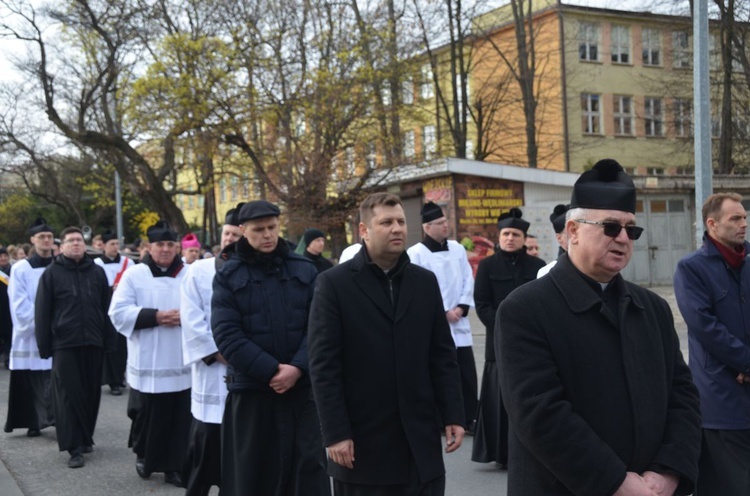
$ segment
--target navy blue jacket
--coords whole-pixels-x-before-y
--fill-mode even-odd
[[[704,428],[726,430],[750,429],[750,384],[740,384],[735,380],[739,373],[750,375],[750,266],[746,259],[738,271],[730,267],[714,244],[704,235],[704,244],[699,250],[687,256],[678,263],[674,279],[674,287],[678,305],[688,327],[689,349],[689,365],[701,398],[702,424]],[[745,242],[746,253],[750,253],[750,244]]]
[[[276,373],[279,363],[290,364],[304,372],[296,385],[309,384],[307,346],[307,321],[317,270],[310,261],[289,251],[287,244],[280,239],[276,249],[270,254],[262,254],[252,248],[244,237],[236,243],[236,250],[217,272],[213,282],[212,311],[211,322],[215,341],[220,352],[229,364],[227,380],[229,391],[246,390],[272,391],[268,383]]]

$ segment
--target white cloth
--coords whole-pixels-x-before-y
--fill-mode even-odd
[[[431,271],[436,275],[442,295],[445,311],[450,310],[461,304],[474,307],[473,293],[474,285],[474,280],[471,267],[464,247],[456,241],[448,240],[448,251],[433,252],[422,243],[418,243],[407,250],[411,262]],[[469,320],[466,316],[456,322],[450,323],[450,327],[456,347],[463,347],[472,346],[473,342]]]
[[[227,373],[227,366],[217,361],[208,366],[202,359],[218,351],[210,326],[211,314],[212,285],[216,270],[216,260],[212,258],[198,260],[189,266],[181,287],[180,311],[182,327],[182,348],[184,364],[192,367],[191,412],[196,419],[206,423],[221,424],[228,390],[224,379]]]
[[[553,260],[553,261],[549,263],[537,271],[537,278],[540,278],[544,276],[556,265],[557,261],[558,260]]]
[[[112,287],[114,284],[115,279],[118,273],[122,270],[124,265],[126,270],[134,265],[134,263],[128,257],[120,255],[120,261],[116,263],[105,263],[101,257],[95,259],[94,262],[98,265],[103,268],[107,278],[109,286]]]
[[[39,281],[46,267],[33,268],[29,262],[24,259],[14,264],[11,273],[8,289],[8,295],[13,326],[12,340],[9,365],[11,370],[50,370],[52,365],[52,359],[42,359],[39,353],[35,333],[35,301]]]
[[[148,265],[143,263],[126,270],[113,294],[109,310],[110,319],[118,332],[127,338],[128,354],[126,374],[127,382],[136,390],[147,393],[179,392],[191,387],[191,379],[190,368],[183,364],[182,353],[182,331],[180,326],[172,327],[157,326],[152,328],[134,329],[137,318],[142,308],[164,310],[180,309],[180,285],[187,271],[183,268],[176,277],[154,277]]]
[[[343,250],[339,258],[338,264],[340,264],[352,259],[360,250],[363,244],[360,243],[356,243],[351,245]]]

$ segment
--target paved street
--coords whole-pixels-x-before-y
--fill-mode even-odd
[[[175,495],[184,494],[184,490],[163,483],[163,474],[153,474],[149,480],[141,480],[134,469],[135,455],[126,447],[130,423],[126,416],[127,394],[120,397],[111,396],[105,386],[102,396],[102,401],[95,439],[96,445],[93,453],[86,456],[86,467],[74,470],[67,467],[68,454],[58,452],[54,429],[45,429],[39,438],[27,438],[25,430],[17,430],[9,434],[0,432],[0,458],[4,465],[0,465],[0,496],[96,496]],[[495,469],[494,465],[475,464],[470,461],[472,438],[469,437],[459,452],[446,456],[447,474],[447,496],[506,495],[506,472]],[[668,300],[673,310],[684,354],[687,346],[685,325],[678,313],[671,286],[653,289]],[[472,311],[472,324],[475,336],[475,354],[480,374],[483,366],[484,348],[484,330]],[[0,368],[0,422],[6,422],[9,371]],[[211,495],[219,494],[215,488]]]

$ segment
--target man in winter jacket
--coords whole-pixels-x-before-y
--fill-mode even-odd
[[[308,374],[307,321],[317,270],[309,260],[291,252],[288,243],[279,237],[279,208],[270,202],[259,200],[243,204],[238,215],[242,236],[236,244],[235,250],[214,277],[211,313],[211,323],[218,350],[228,363],[227,384],[229,388],[222,425],[222,493],[236,495],[316,496],[330,494],[329,480],[325,472],[325,457]]]
[[[633,254],[633,245],[644,230],[636,225],[636,192],[633,182],[616,161],[606,158],[581,175],[575,185],[566,222],[569,249],[547,275],[525,285],[510,294],[499,307],[495,328],[501,390],[510,420],[508,494],[516,496],[628,496],[690,495],[696,482],[700,436],[700,418],[697,392],[681,352],[668,303],[648,290],[625,281],[620,274]]]
[[[84,465],[83,453],[91,452],[93,445],[93,435],[100,405],[102,364],[105,349],[114,346],[115,331],[107,314],[110,300],[110,294],[105,273],[86,253],[86,247],[81,230],[71,226],[61,232],[61,252],[43,274],[39,283],[35,304],[36,338],[41,358],[53,357],[51,379],[59,451],[67,451],[71,455],[67,465],[71,468],[78,468]]]
[[[701,399],[702,423],[702,444],[696,495],[744,496],[750,494],[750,298],[750,267],[746,259],[750,246],[745,240],[747,228],[746,212],[739,195],[732,193],[717,193],[709,197],[703,204],[702,215],[705,228],[703,247],[680,261],[675,274],[674,285],[677,302],[688,327],[689,353],[690,368]]]

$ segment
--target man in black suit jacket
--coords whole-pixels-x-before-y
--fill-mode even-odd
[[[363,249],[351,260],[319,275],[310,317],[308,335],[310,374],[329,461],[328,470],[334,481],[335,494],[345,496],[407,494],[443,495],[445,486],[445,472],[441,451],[440,431],[445,431],[448,454],[460,447],[464,434],[464,414],[456,352],[443,306],[439,287],[434,273],[410,263],[405,251],[407,227],[400,198],[389,193],[376,193],[366,198],[360,207],[360,234],[364,241]]]

